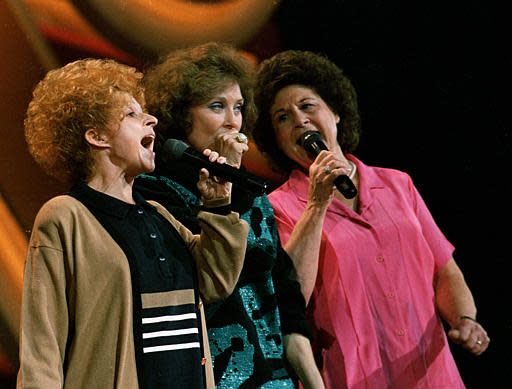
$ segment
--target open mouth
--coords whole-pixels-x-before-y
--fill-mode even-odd
[[[141,141],[141,145],[145,148],[151,150],[155,139],[155,136],[151,134],[150,135],[146,135]]]

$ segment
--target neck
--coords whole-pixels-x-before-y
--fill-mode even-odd
[[[128,179],[124,175],[102,174],[97,174],[87,181],[87,185],[96,190],[118,199],[127,203],[134,204],[133,195],[132,191],[134,178]]]

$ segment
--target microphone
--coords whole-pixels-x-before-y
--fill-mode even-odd
[[[164,143],[162,151],[162,158],[165,163],[171,163],[180,160],[197,168],[205,168],[209,171],[210,175],[218,176],[230,182],[237,184],[243,189],[253,192],[260,195],[265,193],[268,185],[264,180],[248,172],[238,169],[226,164],[221,164],[210,162],[208,158],[196,150],[179,140],[170,138]]]
[[[300,138],[298,142],[302,147],[314,157],[316,158],[322,150],[329,150],[325,144],[323,139],[319,133],[314,131],[306,131]],[[357,189],[353,183],[347,175],[340,175],[333,181],[336,187],[345,198],[350,199],[354,198],[357,194]]]

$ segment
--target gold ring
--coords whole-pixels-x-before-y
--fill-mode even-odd
[[[247,139],[248,140],[246,135],[242,133],[239,133],[236,137],[237,142],[242,143],[247,143]]]
[[[477,340],[476,343],[476,344],[481,345],[482,343],[482,341],[481,340]]]

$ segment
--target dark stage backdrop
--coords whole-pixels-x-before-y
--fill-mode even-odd
[[[387,0],[306,1],[302,0],[284,0],[274,19],[280,33],[282,49],[301,49],[324,53],[341,67],[353,81],[358,92],[363,121],[363,137],[356,155],[368,164],[401,169],[410,174],[442,230],[456,247],[455,258],[465,275],[477,303],[479,318],[493,341],[484,356],[473,357],[453,345],[453,352],[467,388],[512,388],[510,368],[512,357],[510,336],[512,321],[509,236],[511,211],[510,155],[511,149],[510,90],[512,55],[505,11],[489,2],[423,2]]]

